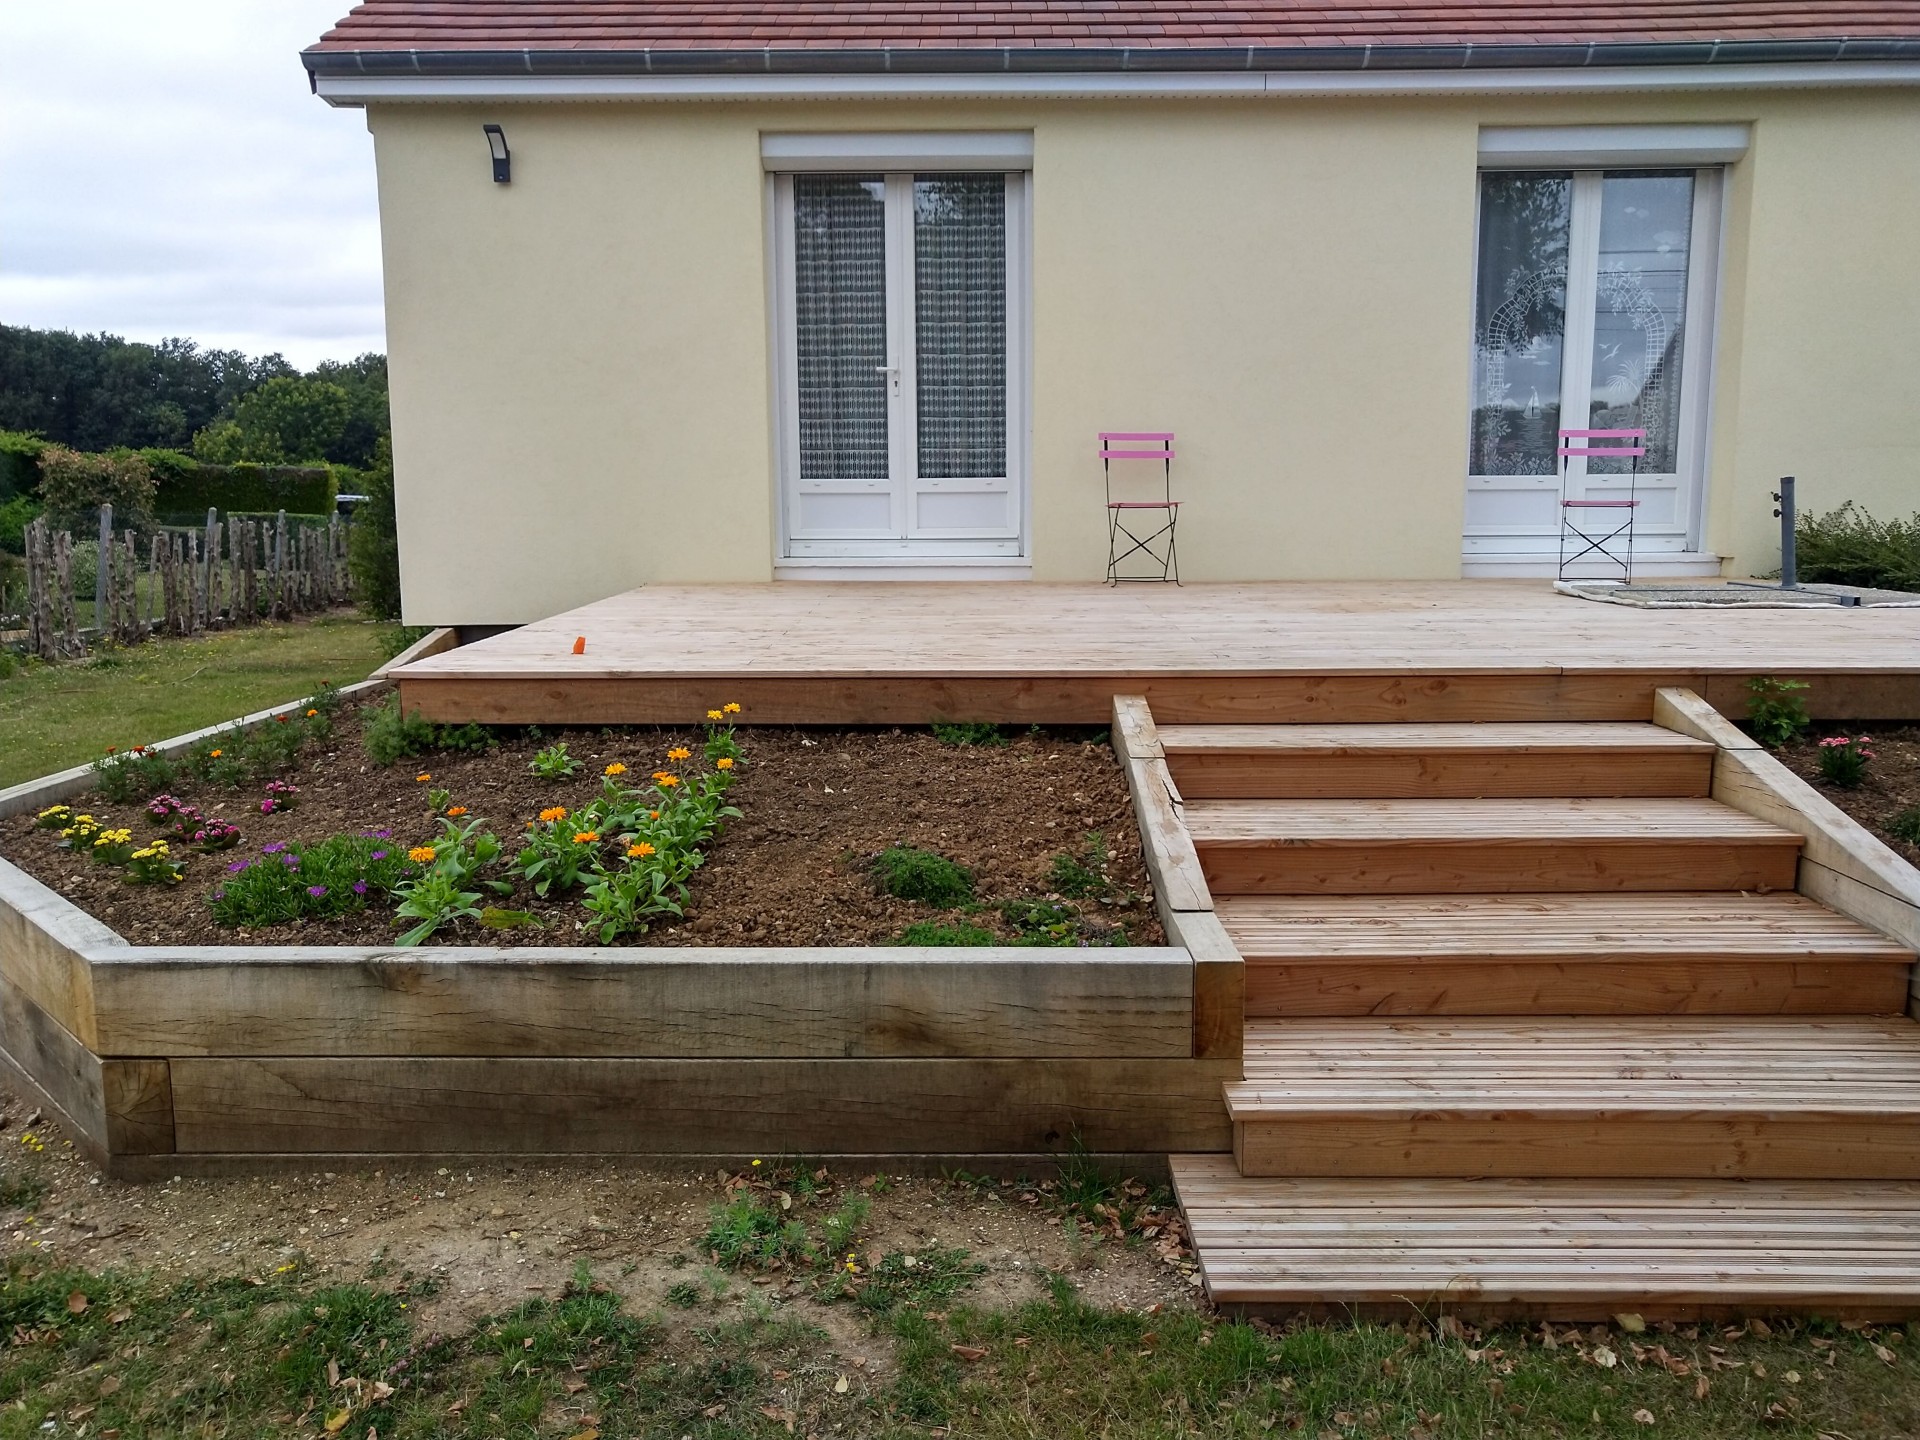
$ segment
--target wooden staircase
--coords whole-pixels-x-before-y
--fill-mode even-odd
[[[1480,1313],[1587,1318],[1628,1310],[1682,1316],[1781,1308],[1920,1315],[1920,1185],[1920,1119],[1920,1026],[1905,1018],[1912,951],[1794,890],[1803,835],[1711,798],[1718,745],[1649,723],[1511,724],[1165,726],[1157,735],[1218,920],[1245,960],[1244,1078],[1226,1085],[1235,1156],[1174,1157],[1174,1175],[1215,1302],[1253,1308],[1398,1309],[1435,1302]]]

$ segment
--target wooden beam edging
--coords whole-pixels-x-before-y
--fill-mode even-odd
[[[439,654],[457,647],[459,643],[458,632],[452,627],[437,627],[372,672],[373,680],[389,680],[397,670],[415,661]]]
[[[84,794],[94,783],[92,762],[0,790],[0,821]],[[312,698],[308,695],[267,709],[158,742],[148,748],[170,757],[184,752],[200,741],[239,727],[249,728],[294,710]],[[369,679],[340,688],[341,697],[358,696],[386,686],[385,680]]]
[[[1715,800],[1804,836],[1796,889],[1803,894],[1920,952],[1920,872],[1691,691],[1663,689],[1655,695],[1654,719],[1657,724],[1716,744],[1711,795]],[[1910,989],[1909,1013],[1920,1017],[1920,975]]]
[[[1183,816],[1183,801],[1169,770],[1150,706],[1142,696],[1114,695],[1111,736],[1132,796],[1145,862],[1154,885],[1157,912],[1169,940],[1188,949],[1193,965],[1193,1057],[1239,1062],[1243,1054],[1245,977],[1243,958],[1215,915],[1210,889]]]

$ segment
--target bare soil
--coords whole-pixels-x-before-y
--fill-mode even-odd
[[[888,1350],[846,1305],[823,1301],[809,1273],[730,1273],[714,1267],[701,1242],[713,1212],[745,1178],[720,1171],[634,1167],[605,1161],[547,1167],[504,1159],[468,1165],[373,1168],[130,1184],[104,1178],[18,1088],[0,1085],[0,1139],[8,1182],[31,1181],[41,1193],[22,1204],[0,1205],[0,1250],[90,1270],[142,1271],[163,1278],[269,1276],[291,1266],[326,1284],[412,1275],[441,1281],[436,1293],[418,1303],[420,1330],[449,1333],[535,1296],[557,1298],[579,1264],[641,1311],[665,1308],[669,1289],[693,1281],[703,1292],[698,1318],[771,1303],[824,1328],[844,1352],[884,1366]],[[1035,1184],[828,1173],[821,1196],[798,1214],[821,1215],[852,1193],[867,1196],[872,1206],[854,1244],[861,1261],[957,1246],[985,1270],[960,1298],[971,1304],[1010,1306],[1045,1297],[1048,1273],[1067,1273],[1090,1302],[1134,1309],[1200,1304],[1199,1277],[1171,1201],[1143,1213],[1168,1228],[1151,1237],[1062,1215],[1051,1190]]]
[[[1920,846],[1898,837],[1886,827],[1895,817],[1920,807],[1920,728],[1906,726],[1841,728],[1817,725],[1806,738],[1778,752],[1784,763],[1909,862],[1920,866]],[[1850,789],[1832,785],[1822,778],[1818,761],[1819,739],[1834,735],[1857,736],[1863,731],[1872,736],[1874,757],[1860,786]]]
[[[747,756],[729,799],[744,815],[728,823],[693,880],[686,917],[620,942],[657,945],[869,945],[887,943],[914,921],[966,921],[1010,941],[1017,935],[997,912],[1004,900],[1049,898],[1051,866],[1060,853],[1088,854],[1088,835],[1098,833],[1105,848],[1105,895],[1075,902],[1091,935],[1145,945],[1163,943],[1122,771],[1104,736],[1083,730],[1024,733],[1001,746],[949,746],[928,732],[893,729],[811,730],[745,726],[737,732]],[[83,862],[25,815],[0,824],[0,854],[138,944],[388,944],[398,929],[388,908],[376,905],[340,918],[247,931],[215,925],[207,899],[228,864],[272,843],[391,828],[397,845],[419,844],[437,831],[425,792],[437,787],[489,823],[513,854],[516,834],[546,806],[580,806],[597,792],[605,765],[617,761],[645,776],[678,744],[698,748],[702,735],[658,728],[501,731],[497,748],[483,754],[439,753],[381,768],[367,759],[351,706],[326,744],[303,753],[295,774],[300,803],[290,812],[262,817],[255,792],[208,789],[183,779],[173,793],[241,827],[244,837],[236,851],[190,858],[186,880],[172,888],[130,885],[116,869]],[[892,844],[938,851],[974,872],[981,908],[966,913],[939,910],[880,894],[871,877],[872,857]],[[521,883],[513,896],[490,903],[534,913],[541,923],[502,932],[466,922],[437,933],[434,945],[563,945],[591,943],[577,892],[542,900]],[[140,835],[157,833],[141,804],[112,806],[96,794],[73,806]],[[536,750],[563,739],[582,769],[567,781],[539,780],[527,768]]]

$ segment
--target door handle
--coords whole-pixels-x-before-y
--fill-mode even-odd
[[[888,382],[890,391],[896,398],[900,392],[900,367],[895,365],[873,367],[875,372],[889,377]]]

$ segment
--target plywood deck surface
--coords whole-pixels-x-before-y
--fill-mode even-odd
[[[397,669],[401,679],[759,677],[821,676],[1270,675],[1605,672],[1920,674],[1920,609],[1646,611],[1558,596],[1546,581],[1432,581],[1105,587],[1097,584],[885,583],[845,582],[644,586]]]

